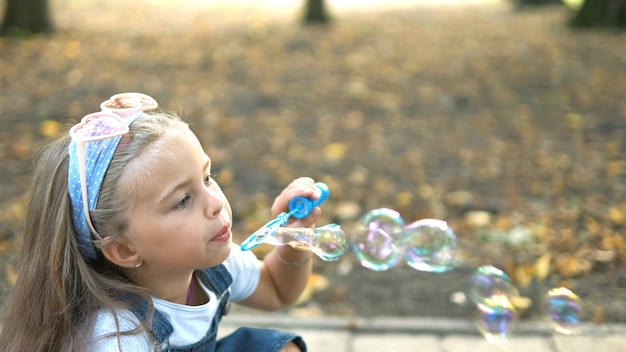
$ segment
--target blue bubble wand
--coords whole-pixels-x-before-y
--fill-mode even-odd
[[[332,261],[337,259],[349,249],[349,245],[347,237],[339,225],[335,224],[329,224],[315,229],[307,228],[284,228],[290,217],[301,219],[307,217],[313,208],[325,201],[328,197],[329,191],[327,186],[323,183],[318,182],[315,185],[320,192],[320,197],[315,201],[302,197],[295,197],[288,204],[289,212],[283,212],[256,231],[241,244],[241,250],[250,250],[262,243],[266,243],[272,245],[288,245],[296,249],[303,250],[309,250],[325,261]]]

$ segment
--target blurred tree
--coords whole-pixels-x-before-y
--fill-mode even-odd
[[[0,28],[0,35],[5,36],[15,36],[44,33],[47,34],[52,33],[54,29],[51,19],[48,0],[7,0],[5,12],[2,24]]]
[[[331,20],[326,10],[325,1],[323,0],[306,0],[306,5],[303,20],[304,24],[322,24],[327,23]]]
[[[605,27],[618,28],[616,27],[626,28],[626,0],[585,0],[580,9],[571,21],[571,24],[578,27]]]

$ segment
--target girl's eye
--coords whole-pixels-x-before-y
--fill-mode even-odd
[[[205,185],[210,185],[212,183],[215,176],[215,174],[210,174],[205,176],[204,181]]]
[[[178,209],[184,209],[188,204],[190,200],[190,196],[189,195],[185,195],[184,197],[175,204],[174,209],[180,210]]]

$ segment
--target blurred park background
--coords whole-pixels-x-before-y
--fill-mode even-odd
[[[218,180],[233,206],[236,238],[240,241],[270,219],[269,205],[282,188],[294,177],[309,176],[326,183],[331,191],[318,224],[338,223],[349,233],[356,220],[369,210],[384,207],[398,210],[407,223],[424,217],[447,220],[459,239],[458,268],[444,274],[421,273],[403,266],[379,273],[362,268],[350,252],[331,264],[317,260],[309,289],[291,315],[415,315],[468,317],[472,308],[464,297],[469,273],[480,265],[495,265],[512,277],[524,298],[518,305],[527,318],[538,316],[541,297],[551,287],[566,286],[583,298],[589,321],[626,321],[626,46],[624,30],[612,28],[575,28],[570,25],[583,1],[530,7],[503,0],[326,1],[322,19],[304,24],[306,1],[268,1],[50,0],[49,12],[54,31],[45,36],[7,30],[0,42],[0,292],[6,294],[17,277],[12,265],[16,259],[33,162],[40,147],[117,92],[138,91],[155,97],[162,108],[182,115],[199,137],[213,161]],[[624,1],[607,0],[622,9]],[[3,13],[9,0],[0,3]]]

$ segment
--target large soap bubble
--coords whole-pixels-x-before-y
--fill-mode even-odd
[[[400,215],[397,211],[385,208],[379,208],[366,213],[358,222],[355,228],[353,236],[353,250],[361,265],[369,269],[377,271],[387,270],[395,266],[402,260],[405,250],[405,245],[403,235],[404,222]]]
[[[414,222],[404,227],[404,235],[407,246],[405,257],[406,263],[411,267],[417,270],[422,271],[439,273],[448,271],[452,269],[454,265],[453,256],[457,248],[457,239],[452,230],[445,221],[432,219],[423,219]]]

